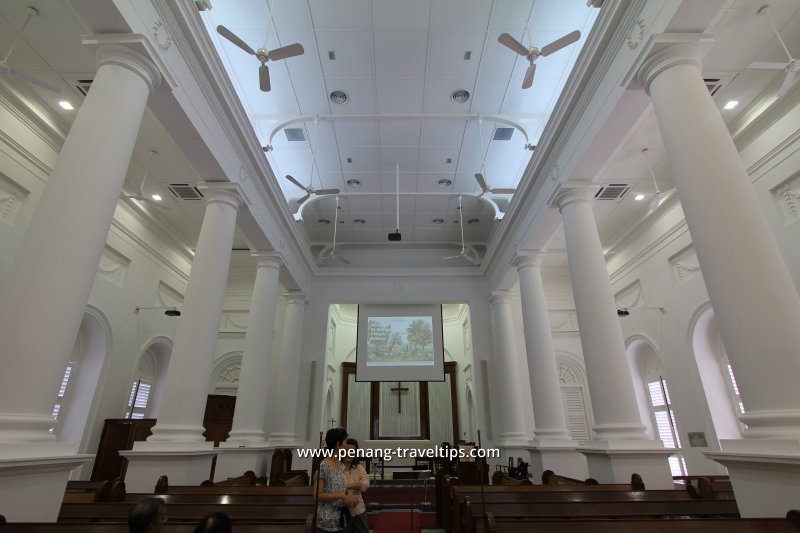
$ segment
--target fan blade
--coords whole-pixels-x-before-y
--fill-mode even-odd
[[[779,70],[784,70],[788,63],[771,62],[761,61],[750,62],[746,68],[751,69],[756,69]]]
[[[792,84],[797,73],[793,70],[790,70],[787,74],[779,90],[778,95],[777,93],[778,98],[782,97],[789,89]]]
[[[496,189],[491,189],[490,193],[497,194],[514,194],[517,190],[513,188],[494,188]]]
[[[296,201],[297,204],[301,204],[307,200],[311,195],[311,194],[309,191],[306,195]]]
[[[267,53],[269,59],[274,61],[288,58],[304,54],[304,50],[303,46],[299,43],[295,43],[290,45],[272,50]]]
[[[479,173],[475,173],[475,178],[479,184],[484,193],[489,191],[488,185],[484,179],[483,175]]]
[[[661,192],[656,192],[651,200],[647,214],[648,215],[655,211],[659,207],[662,202],[664,198],[664,194]]]
[[[530,50],[522,44],[507,33],[503,33],[498,37],[498,41],[505,46],[525,57],[526,57],[530,54]]]
[[[547,56],[579,40],[581,36],[580,31],[576,30],[545,46],[540,51],[540,56]]]
[[[310,192],[308,188],[299,182],[292,176],[287,174],[285,177],[293,184],[307,192]]]
[[[31,84],[36,85],[52,92],[58,93],[62,92],[60,88],[54,85],[29,75],[28,74],[11,69],[11,73],[24,80]]]
[[[341,190],[337,189],[317,189],[313,192],[318,195],[332,195],[339,194]]]
[[[228,40],[232,43],[246,52],[251,55],[256,55],[255,51],[241,39],[223,25],[218,25],[216,29],[219,34]]]
[[[531,88],[536,68],[536,63],[531,62],[526,72],[522,85],[522,89],[526,89]]]
[[[269,70],[267,64],[262,64],[259,68],[259,78],[260,90],[264,92],[269,92],[271,89]]]

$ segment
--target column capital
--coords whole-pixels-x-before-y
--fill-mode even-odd
[[[285,263],[280,253],[271,251],[261,251],[255,250],[251,252],[251,257],[253,257],[256,262],[257,268],[272,268],[279,270]]]
[[[515,296],[513,292],[509,290],[496,290],[491,292],[489,299],[489,302],[494,305],[510,304]]]
[[[305,305],[308,301],[307,294],[299,291],[292,291],[281,294],[287,300],[287,304],[301,305]]]
[[[144,80],[148,87],[151,94],[159,87],[162,81],[162,77],[160,72],[154,63],[144,55],[129,48],[118,44],[103,44],[96,49],[95,54],[95,61],[98,68],[104,65],[115,65],[129,70],[137,74]]]
[[[699,44],[693,43],[679,43],[669,45],[654,52],[645,60],[639,68],[636,74],[636,79],[644,88],[647,94],[650,94],[650,85],[657,76],[669,68],[679,65],[691,65],[696,67],[700,72],[701,66],[701,60],[703,56],[703,49]]]
[[[232,207],[238,211],[243,203],[243,197],[239,190],[239,188],[236,184],[228,182],[222,182],[216,183],[212,182],[198,183],[198,188],[203,192],[205,199],[206,206],[215,203],[223,203]]]
[[[512,263],[516,267],[518,271],[523,268],[532,267],[540,267],[547,254],[547,252],[540,250],[533,250],[529,251],[522,251],[517,254]]]
[[[577,186],[575,187],[563,188],[556,194],[554,202],[560,213],[564,207],[572,203],[581,202],[591,204],[595,193],[594,189],[587,186]]]

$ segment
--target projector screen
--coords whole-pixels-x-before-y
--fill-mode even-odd
[[[444,381],[444,359],[442,317],[442,308],[441,304],[391,305],[361,304],[358,309],[358,326],[356,360],[357,364],[356,381]]]

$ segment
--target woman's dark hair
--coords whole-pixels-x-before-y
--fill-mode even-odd
[[[351,437],[346,439],[345,444],[352,445],[357,449],[359,449],[359,444],[357,440]],[[356,467],[360,462],[361,458],[357,455],[353,457],[350,465],[350,469]]]
[[[347,439],[348,435],[344,428],[338,427],[340,428],[332,428],[328,430],[325,436],[325,444],[327,449],[331,450],[335,449],[338,444],[341,443]]]
[[[128,515],[129,533],[143,533],[147,530],[148,526],[159,522],[159,517],[161,509],[165,508],[165,501],[160,498],[148,498],[141,501],[131,508]]]
[[[204,517],[194,530],[194,533],[231,533],[232,529],[231,523],[229,518],[224,512],[212,512]]]

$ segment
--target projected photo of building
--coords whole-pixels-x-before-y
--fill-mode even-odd
[[[370,317],[368,321],[367,344],[367,366],[416,365],[434,365],[433,332],[431,317]]]

